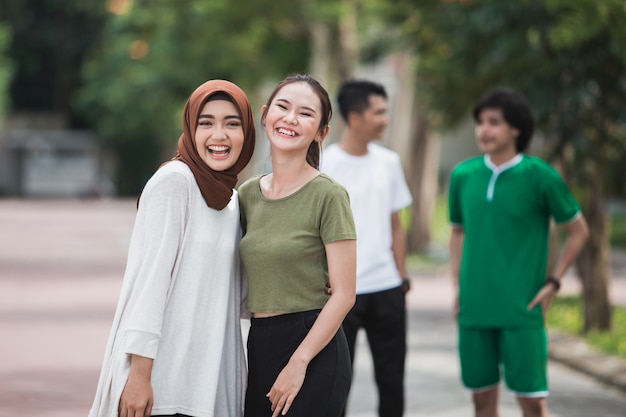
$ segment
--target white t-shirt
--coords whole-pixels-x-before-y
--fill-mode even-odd
[[[379,145],[369,143],[368,154],[361,156],[351,155],[342,150],[338,144],[333,144],[324,149],[321,160],[321,171],[326,173],[346,188],[349,194],[357,233],[357,294],[362,294],[382,291],[401,285],[401,278],[397,269],[391,248],[392,244],[391,215],[412,203],[412,198],[406,182],[400,158],[396,153]]]
[[[160,168],[148,182],[143,191],[130,244],[124,280],[106,350],[101,374],[90,417],[117,417],[119,399],[128,377],[130,366],[130,354],[153,358],[152,383],[154,398],[153,414],[173,414],[178,413],[200,417],[238,417],[242,415],[246,368],[240,322],[246,287],[241,277],[238,244],[241,236],[237,192],[233,194],[227,207],[220,211],[207,207],[189,166],[179,161],[172,161]]]

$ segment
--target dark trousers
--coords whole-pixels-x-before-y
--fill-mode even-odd
[[[406,350],[407,318],[405,294],[400,287],[379,292],[357,295],[355,304],[344,320],[343,324],[352,360],[354,360],[355,348],[357,333],[361,327],[365,330],[372,357],[375,377],[379,398],[378,412],[380,417],[402,417],[404,409],[404,379]]]
[[[182,414],[175,414],[171,415],[154,415],[150,417],[192,417]]]
[[[244,417],[272,417],[271,404],[266,396],[280,373],[313,325],[320,310],[279,315],[268,318],[252,318],[248,338],[248,384],[245,401]],[[301,417],[339,417],[345,406],[351,382],[351,361],[345,336],[341,327],[331,341],[308,365],[304,382],[286,416]]]

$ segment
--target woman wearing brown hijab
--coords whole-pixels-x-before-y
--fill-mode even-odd
[[[175,157],[161,166],[147,183],[142,193],[130,245],[122,290],[106,350],[100,378],[90,417],[143,417],[153,415],[171,415],[240,417],[242,412],[246,369],[240,323],[244,285],[241,279],[238,246],[240,235],[238,198],[234,189],[238,175],[251,159],[255,142],[254,124],[249,102],[244,92],[234,84],[223,80],[211,80],[198,87],[189,97],[184,110],[184,127]]]

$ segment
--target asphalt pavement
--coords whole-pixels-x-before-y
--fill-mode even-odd
[[[94,394],[104,350],[121,284],[127,249],[135,214],[135,202],[131,200],[77,201],[34,201],[0,200],[0,417],[86,417]],[[406,416],[462,417],[472,415],[470,397],[459,382],[455,324],[450,314],[451,285],[444,273],[413,275],[413,288],[409,295],[409,355],[407,359],[406,394]],[[548,402],[553,417],[626,417],[626,392],[616,381],[600,382],[602,375],[626,373],[624,362],[599,355],[579,340],[551,333],[551,348],[555,351],[549,365],[551,392]],[[362,333],[359,337],[352,393],[349,400],[349,417],[376,417],[376,396],[369,353]],[[626,269],[618,272],[610,284],[613,303],[626,304]],[[500,399],[501,417],[520,416],[514,398],[504,388]],[[567,277],[563,291],[573,293],[580,290],[575,277]],[[571,364],[581,363],[584,355],[588,369],[574,370]]]

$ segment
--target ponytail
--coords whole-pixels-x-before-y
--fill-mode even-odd
[[[321,145],[320,141],[314,140],[309,146],[307,151],[306,160],[309,165],[318,170],[319,170],[320,163]]]

